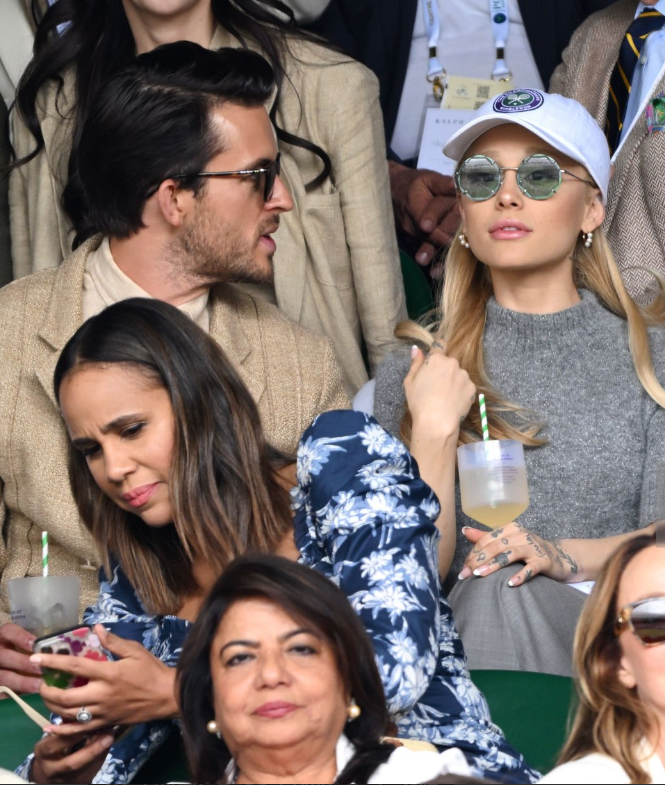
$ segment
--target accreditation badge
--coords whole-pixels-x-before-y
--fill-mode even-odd
[[[514,88],[511,78],[507,80],[481,79],[459,76],[447,75],[446,84],[441,104],[441,110],[450,109],[475,110],[488,100]]]
[[[454,133],[473,117],[474,111],[485,102],[512,88],[512,82],[480,79],[447,75],[447,87],[439,107],[427,109],[419,152],[417,167],[432,170],[448,176],[453,176],[456,162],[443,155],[443,148]]]

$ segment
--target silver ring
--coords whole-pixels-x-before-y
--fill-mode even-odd
[[[76,721],[83,724],[90,722],[93,718],[91,712],[84,707],[81,707],[77,713],[76,717]]]

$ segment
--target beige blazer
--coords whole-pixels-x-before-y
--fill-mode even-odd
[[[395,343],[393,332],[396,323],[406,317],[404,293],[393,219],[378,83],[373,73],[358,63],[314,44],[291,41],[288,68],[276,121],[282,128],[316,143],[328,152],[332,162],[332,176],[312,192],[305,187],[321,170],[321,160],[305,150],[280,143],[283,177],[295,202],[293,211],[283,216],[276,238],[274,291],[277,305],[295,322],[332,340],[350,394],[368,381],[360,347],[364,338],[371,371]],[[41,110],[45,149],[33,161],[13,173],[9,183],[14,271],[15,278],[59,264],[71,250],[72,228],[60,205],[70,146],[73,77],[69,73],[56,109],[55,87],[42,91]],[[35,141],[15,115],[14,120],[15,146],[20,157],[34,149]],[[219,27],[210,47],[238,46],[236,39]]]
[[[62,348],[82,322],[82,288],[85,263],[88,253],[100,244],[100,236],[85,243],[59,267],[18,280],[0,290],[0,521],[3,527],[0,542],[0,622],[7,620],[7,579],[41,574],[41,530],[48,530],[51,574],[77,574],[82,582],[82,607],[96,599],[97,590],[97,559],[92,539],[80,523],[70,491],[66,465],[67,437],[52,390],[53,371]],[[211,291],[210,334],[219,342],[256,400],[267,437],[275,447],[294,454],[301,434],[319,412],[349,406],[330,341],[310,334],[288,320],[276,307],[250,297],[232,286],[216,286]]]
[[[15,91],[21,76],[31,57],[34,37],[31,25],[31,17],[24,4],[25,0],[1,0],[0,5],[0,94],[8,107],[13,103]]]
[[[646,290],[653,281],[650,269],[665,276],[665,132],[649,133],[645,114],[643,110],[614,159],[614,173],[610,182],[606,217],[604,225],[626,285],[632,296],[643,301]],[[581,102],[604,128],[609,96],[609,82],[625,32],[633,20],[639,0],[622,0],[592,15],[578,28],[563,55],[563,61],[552,76],[550,91],[566,95]],[[652,97],[665,92],[665,76],[653,88]]]

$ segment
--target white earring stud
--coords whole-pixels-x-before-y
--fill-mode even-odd
[[[590,232],[586,233],[582,233],[584,247],[589,249],[592,245],[593,241],[593,232]]]
[[[465,248],[469,250],[470,246],[464,233],[460,233],[459,237],[458,237],[460,244]]]
[[[216,736],[221,739],[221,734],[218,728],[216,721],[213,719],[208,722],[206,727],[208,732]]]

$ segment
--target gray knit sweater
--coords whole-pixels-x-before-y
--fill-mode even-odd
[[[665,516],[665,412],[645,393],[636,375],[628,345],[626,323],[599,304],[593,294],[583,290],[581,303],[561,312],[544,315],[518,313],[499,306],[493,298],[488,304],[484,344],[486,370],[493,385],[509,400],[531,409],[545,425],[546,446],[525,449],[531,505],[518,521],[545,538],[599,538],[635,530]],[[407,349],[390,354],[377,371],[373,414],[385,428],[397,435],[405,401],[402,383],[410,363]],[[485,528],[463,515],[457,490],[458,544],[446,586],[452,587],[470,547],[460,530],[465,524]],[[665,380],[665,329],[650,330],[655,369],[661,383]]]

